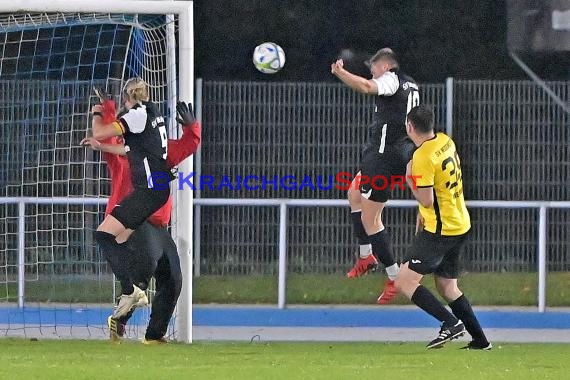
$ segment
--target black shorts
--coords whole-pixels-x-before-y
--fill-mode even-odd
[[[170,194],[169,188],[162,190],[155,190],[148,188],[136,188],[112,209],[111,215],[114,217],[127,228],[134,230],[144,223],[148,217],[149,217],[166,203]]]
[[[360,166],[361,174],[372,182],[360,185],[360,191],[363,197],[372,201],[385,203],[391,196],[392,190],[405,187],[405,179],[406,165],[412,158],[415,147],[412,141],[406,138],[385,147],[383,153],[380,154],[377,147],[367,146],[363,152]]]
[[[425,231],[421,231],[415,238],[408,255],[404,262],[409,262],[409,268],[418,273],[424,275],[432,273],[440,277],[451,279],[457,279],[460,271],[459,264],[459,256],[463,245],[467,238],[469,232],[461,235],[453,236],[444,236],[438,235]]]

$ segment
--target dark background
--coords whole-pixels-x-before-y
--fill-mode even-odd
[[[343,49],[351,49],[355,54],[353,58],[345,61],[347,69],[362,75],[370,75],[362,62],[377,50],[387,46],[393,48],[399,56],[402,68],[420,82],[442,82],[447,76],[462,79],[527,79],[526,75],[509,56],[507,48],[507,6],[504,0],[457,1],[453,0],[428,1],[412,0],[401,1],[375,0],[342,1],[336,0],[262,0],[229,1],[225,0],[199,0],[194,2],[196,76],[209,80],[264,80],[331,81],[336,80],[330,73],[330,65],[341,53]],[[570,80],[570,54],[566,52],[553,53],[520,53],[519,55],[541,78],[549,80]],[[277,74],[265,75],[256,71],[251,61],[254,46],[266,41],[275,42],[283,47],[286,55],[286,66]]]

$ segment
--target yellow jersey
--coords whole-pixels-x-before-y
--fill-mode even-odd
[[[418,188],[433,187],[434,202],[432,206],[426,208],[419,204],[419,211],[424,219],[424,230],[438,235],[455,236],[466,233],[471,227],[470,218],[464,201],[462,175],[459,157],[453,140],[443,133],[436,133],[435,137],[426,141],[415,151],[412,161],[412,176],[418,176],[415,181]]]

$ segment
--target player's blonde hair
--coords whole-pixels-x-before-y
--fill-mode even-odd
[[[127,98],[136,102],[149,101],[149,88],[147,83],[143,79],[139,77],[134,77],[136,78],[131,78],[127,80],[123,88],[123,95],[127,97]]]

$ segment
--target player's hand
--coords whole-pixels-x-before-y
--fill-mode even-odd
[[[177,122],[188,127],[196,121],[193,111],[192,103],[187,104],[183,101],[179,101],[176,106],[177,112]]]
[[[97,87],[92,88],[99,99],[101,104],[103,104],[106,100],[110,99],[109,95],[106,92],[106,91],[101,88]]]
[[[102,105],[98,104],[92,106],[91,111],[92,114],[96,114],[97,113],[102,114],[103,109]]]
[[[417,216],[415,233],[416,235],[424,229],[424,225],[425,221],[421,214],[418,212]]]
[[[101,143],[93,137],[85,137],[80,143],[81,146],[85,146],[85,147],[89,146],[90,147],[94,150],[100,150],[101,148]]]
[[[343,69],[344,63],[342,59],[338,59],[337,61],[332,64],[331,65],[331,73],[336,75],[339,72]]]
[[[99,111],[101,115],[103,124],[109,124],[116,120],[117,116],[116,106],[115,103],[107,93],[102,89],[97,87],[93,87],[95,92],[100,101],[101,110]]]

